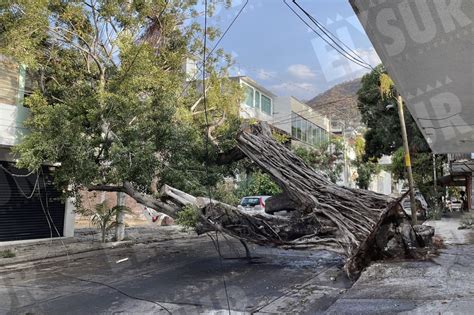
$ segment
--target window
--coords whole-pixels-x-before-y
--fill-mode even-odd
[[[272,103],[271,99],[264,95],[261,95],[261,111],[267,114],[271,115],[272,113]]]
[[[301,131],[302,135],[302,141],[306,142],[307,140],[307,128],[308,122],[304,119],[302,119],[302,133]]]
[[[296,138],[297,131],[297,127],[296,122],[298,118],[292,111],[292,126],[291,133],[292,137],[295,137]]]
[[[245,89],[245,104],[250,107],[254,107],[254,89],[251,87],[247,85],[244,85]]]
[[[318,144],[319,136],[318,132],[319,130],[317,126],[315,126],[315,128],[313,130],[313,140],[312,144],[315,145],[317,145]]]
[[[292,111],[291,132],[293,138],[303,141],[310,145],[319,145],[324,142],[328,140],[328,134],[326,130],[322,128],[308,120],[305,119]]]
[[[301,121],[300,117],[297,117],[296,124],[296,137],[297,139],[301,139]]]
[[[322,130],[322,141],[324,142],[328,142],[329,140],[329,135],[327,131],[326,130]]]
[[[255,107],[259,109],[260,109],[260,95],[261,95],[259,91],[255,91]]]
[[[322,129],[318,127],[317,128],[317,133],[316,140],[316,144],[318,144],[318,145],[322,143],[321,138],[321,133]]]
[[[313,144],[313,131],[315,127],[313,124],[309,123],[308,125],[308,129],[307,134],[308,132],[307,140],[309,144]]]

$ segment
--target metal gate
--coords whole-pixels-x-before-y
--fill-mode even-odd
[[[5,162],[0,162],[0,241],[7,241],[33,239],[56,237],[63,236],[65,206],[60,198],[60,194],[54,187],[47,167],[45,167],[37,174],[30,174],[25,170],[18,169]]]

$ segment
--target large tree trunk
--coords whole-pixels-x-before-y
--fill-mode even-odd
[[[140,203],[174,217],[180,206],[194,203],[200,210],[196,232],[203,233],[217,230],[242,240],[262,245],[276,246],[284,248],[316,248],[325,249],[340,253],[347,257],[345,269],[350,278],[356,278],[360,272],[371,260],[388,257],[412,255],[411,248],[420,244],[412,227],[407,222],[398,201],[385,196],[364,190],[346,188],[334,184],[322,173],[310,167],[283,145],[275,141],[268,126],[264,122],[246,127],[237,135],[238,149],[272,177],[282,189],[283,193],[267,200],[267,210],[271,213],[282,210],[288,210],[291,214],[286,217],[267,214],[251,215],[233,207],[208,198],[198,198],[168,186],[163,187],[161,192],[171,203],[135,191],[130,183],[125,183],[123,187],[101,187],[105,189],[124,191]],[[432,230],[421,229],[422,233],[433,234]],[[240,157],[234,150],[232,155]]]
[[[222,203],[209,203],[203,208],[201,224],[198,229],[198,233],[216,229],[241,239],[264,245],[270,245],[288,248],[322,248],[341,253],[348,257],[345,268],[350,277],[355,278],[372,259],[384,257],[387,253],[387,242],[392,239],[402,240],[402,229],[414,231],[402,215],[399,202],[386,196],[365,190],[345,188],[332,183],[324,174],[311,168],[292,152],[274,140],[269,127],[264,122],[244,127],[237,137],[238,147],[246,156],[271,176],[282,189],[284,193],[266,200],[268,212],[284,210],[292,211],[288,218],[269,215],[249,215]],[[400,242],[401,255],[410,254],[405,243]]]

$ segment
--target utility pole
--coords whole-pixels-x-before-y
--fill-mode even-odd
[[[415,225],[417,224],[417,209],[415,197],[413,178],[409,148],[405,123],[403,107],[403,100],[400,94],[397,97],[398,108],[403,142],[405,158],[405,164],[408,175],[409,186],[410,192],[411,214],[412,220],[412,224]]]

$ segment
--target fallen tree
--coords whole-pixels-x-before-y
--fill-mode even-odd
[[[266,211],[271,212],[283,210],[291,211],[291,215],[287,217],[268,215],[249,215],[233,207],[208,198],[196,198],[170,187],[165,187],[163,193],[179,204],[193,204],[198,207],[200,219],[196,228],[198,234],[216,230],[230,235],[241,240],[249,241],[257,244],[299,249],[310,248],[319,248],[338,252],[348,257],[345,267],[347,274],[354,279],[371,260],[391,256],[413,256],[412,248],[425,245],[408,222],[398,201],[383,195],[365,190],[347,188],[335,185],[323,174],[309,167],[298,157],[284,146],[275,141],[268,126],[264,122],[253,125],[249,125],[240,131],[237,137],[238,147],[242,153],[270,175],[283,190],[280,195],[269,198],[266,202]],[[428,240],[433,231],[426,228],[418,228],[418,232],[428,234]]]
[[[241,211],[234,207],[206,197],[196,197],[166,185],[161,190],[161,200],[137,192],[129,182],[120,187],[98,187],[94,189],[124,191],[139,202],[174,217],[183,205],[194,205],[199,213],[195,231],[200,234],[212,231],[218,231],[242,240],[266,246],[275,246],[283,248],[304,249],[310,248],[330,250],[346,256],[345,271],[353,280],[370,261],[387,257],[412,257],[415,253],[413,249],[425,245],[430,239],[434,232],[431,228],[418,226],[414,230],[400,206],[399,201],[370,191],[343,187],[334,184],[322,173],[311,168],[285,146],[275,141],[268,126],[264,123],[245,126],[237,135],[237,147],[243,155],[234,150],[233,155],[239,157],[247,157],[272,177],[282,190],[282,194],[266,199],[266,211],[271,213],[282,210],[290,211],[290,216],[281,216],[266,214],[251,215]]]

